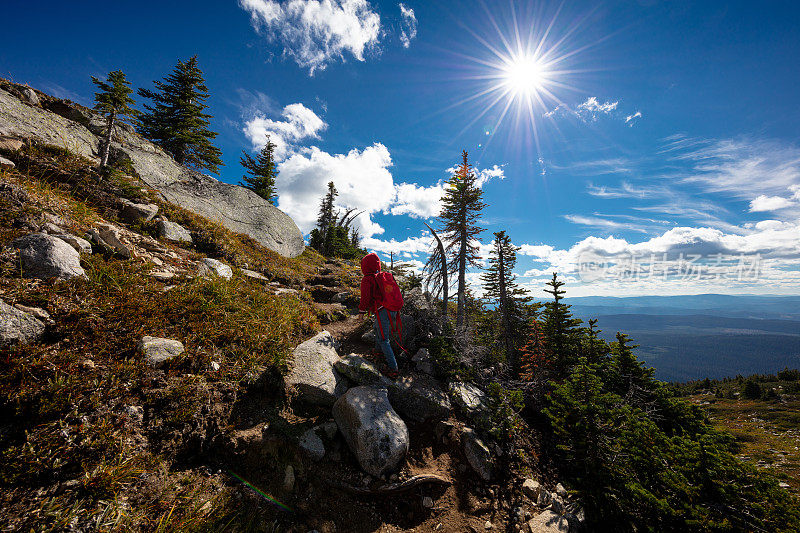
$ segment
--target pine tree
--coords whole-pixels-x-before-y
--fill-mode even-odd
[[[504,231],[494,233],[495,238],[493,247],[490,253],[489,268],[481,277],[484,287],[484,293],[485,297],[495,302],[500,323],[499,333],[506,359],[511,365],[515,373],[519,371],[519,362],[516,352],[520,342],[526,322],[522,314],[523,306],[531,300],[526,291],[516,283],[516,277],[513,271],[516,264],[516,253],[519,248],[514,246]]]
[[[617,332],[615,341],[611,343],[611,364],[613,377],[612,384],[614,392],[624,397],[629,394],[637,395],[641,391],[650,390],[652,383],[654,370],[646,367],[638,360],[633,351],[639,345],[632,345],[629,336],[623,333]]]
[[[275,182],[278,174],[274,158],[274,150],[276,146],[268,136],[266,144],[255,158],[243,151],[240,162],[247,171],[249,175],[243,177],[243,186],[251,190],[264,199],[274,203],[276,197],[275,186]]]
[[[441,239],[438,234],[427,222],[423,222],[430,231],[435,240],[435,244],[424,267],[424,278],[426,286],[433,294],[436,299],[441,293],[442,307],[442,317],[447,318],[449,284],[447,257],[445,249]]]
[[[579,346],[578,327],[583,321],[572,317],[569,305],[562,303],[563,295],[567,292],[560,288],[565,284],[557,279],[557,274],[553,273],[552,280],[546,284],[552,288],[544,290],[553,296],[553,300],[544,304],[545,309],[543,313],[543,328],[546,340],[553,356],[556,371],[561,378],[567,375],[569,368],[575,363]]]
[[[478,186],[476,176],[468,162],[468,153],[464,150],[462,154],[463,161],[449,181],[442,201],[443,207],[439,216],[447,245],[446,250],[449,256],[448,269],[450,273],[457,273],[457,313],[456,328],[463,329],[465,320],[466,270],[468,266],[480,267],[478,248],[479,236],[484,230],[477,225],[478,218],[486,204],[482,202],[483,192]]]
[[[95,104],[94,109],[106,115],[106,130],[103,141],[100,168],[107,167],[114,128],[118,121],[123,121],[135,117],[138,112],[130,107],[135,102],[131,96],[132,91],[123,71],[117,70],[109,73],[106,83],[93,76],[91,81],[99,88],[99,92],[95,93]]]
[[[606,365],[609,352],[609,347],[607,343],[599,337],[600,330],[596,328],[597,319],[590,319],[588,322],[589,326],[585,328],[584,347],[584,352],[590,364],[597,364],[602,366]]]
[[[535,319],[531,321],[526,343],[521,351],[520,358],[520,376],[523,381],[530,382],[540,378],[547,379],[553,369],[553,362],[550,354],[547,348],[546,343],[540,322]]]
[[[139,129],[140,133],[167,151],[179,164],[199,170],[205,168],[217,174],[222,163],[220,150],[210,142],[218,135],[208,129],[211,116],[203,111],[208,107],[205,102],[209,95],[202,72],[198,66],[197,55],[186,61],[179,61],[172,73],[162,81],[154,81],[155,91],[139,89],[139,95],[152,100],[153,105],[145,105],[146,112],[142,114]]]

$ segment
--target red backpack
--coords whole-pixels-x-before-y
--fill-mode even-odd
[[[392,312],[399,312],[403,305],[403,297],[400,289],[391,272],[379,272],[374,275],[377,287],[378,301],[378,306],[382,306]]]

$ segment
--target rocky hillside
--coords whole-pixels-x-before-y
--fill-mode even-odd
[[[529,428],[513,429],[524,436],[511,448],[503,438],[503,399],[466,381],[445,381],[427,346],[439,327],[428,302],[418,289],[406,291],[403,343],[411,352],[401,360],[402,378],[391,382],[377,370],[369,325],[357,317],[358,268],[348,262],[330,261],[298,245],[294,231],[277,210],[263,202],[232,217],[231,204],[240,209],[248,192],[176,166],[166,155],[128,130],[115,145],[115,170],[106,176],[97,172],[94,118],[89,112],[24,87],[0,84],[0,358],[0,500],[8,530],[255,531],[580,531],[582,508],[538,459],[537,433]]]

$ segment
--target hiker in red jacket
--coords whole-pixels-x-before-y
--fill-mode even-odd
[[[384,354],[388,368],[386,375],[393,379],[398,377],[398,366],[390,342],[390,335],[398,321],[398,313],[403,303],[401,292],[391,273],[387,272],[381,272],[381,263],[376,253],[370,253],[361,259],[361,269],[363,274],[359,307],[361,313],[373,312],[376,318],[374,327],[376,343],[376,352],[378,347]]]

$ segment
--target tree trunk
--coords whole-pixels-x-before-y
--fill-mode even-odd
[[[465,294],[466,282],[465,277],[467,244],[468,246],[467,235],[462,234],[461,239],[461,243],[459,257],[458,287],[457,292],[457,318],[456,325],[457,329],[461,329],[463,327],[465,316]]]
[[[102,151],[100,167],[105,168],[108,162],[110,151],[110,147],[112,139],[116,112],[112,111],[108,118],[107,123],[107,130]]]
[[[423,222],[428,228],[437,242],[437,246],[441,259],[441,275],[442,297],[442,314],[447,320],[448,310],[448,299],[449,283],[448,276],[447,259],[444,246],[440,238],[436,232],[427,222]]]

